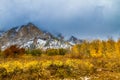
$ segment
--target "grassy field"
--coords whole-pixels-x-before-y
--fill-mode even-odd
[[[10,47],[4,51],[1,51],[0,62],[0,80],[120,80],[120,53],[119,44],[120,42],[115,42],[111,40],[110,40],[106,42],[98,41],[94,41],[90,43],[83,42],[85,43],[77,45],[76,45],[71,48],[71,50],[59,49],[53,49],[45,50],[45,51],[37,49],[38,50],[30,50],[30,51],[15,47],[15,46]]]
[[[59,80],[61,79],[74,80],[72,79],[79,80],[77,79],[82,80],[82,78],[86,77],[91,78],[88,80],[120,80],[120,59],[107,59],[105,60],[104,58],[94,59],[76,59],[68,58],[65,56],[44,56],[38,57],[28,56],[24,56],[20,58],[16,58],[12,59],[11,58],[3,59],[0,60],[0,79],[3,80],[50,80],[48,79],[55,80]]]

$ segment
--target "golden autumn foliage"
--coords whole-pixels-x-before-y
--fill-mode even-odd
[[[20,75],[22,75],[16,78],[23,79],[27,78],[29,77],[30,79],[31,80],[32,78],[35,79],[51,79],[49,78],[54,79],[71,78],[69,77],[74,78],[81,78],[78,76],[83,76],[88,75],[93,73],[93,70],[94,68],[92,63],[87,61],[85,62],[84,62],[81,60],[75,60],[70,59],[63,61],[59,60],[53,61],[55,60],[45,60],[37,61],[37,60],[25,62],[24,63],[20,61],[10,61],[3,63],[0,64],[0,72],[1,70],[5,73],[0,73],[0,79],[4,79],[3,77],[5,76],[9,78],[10,79],[14,80],[14,77],[11,77],[13,76]],[[36,76],[32,75],[29,74],[36,74]],[[26,75],[26,77],[23,76]],[[25,79],[28,80],[29,80],[29,79]],[[10,74],[11,76],[9,76]]]
[[[74,45],[70,50],[64,49],[60,48],[62,49],[52,49],[42,50],[38,49],[30,50],[25,51],[25,49],[17,47],[17,45],[15,45],[11,46],[2,52],[5,58],[6,57],[15,57],[16,55],[29,54],[34,55],[32,56],[37,56],[42,54],[46,54],[50,56],[59,55],[69,55],[69,57],[74,58],[80,58],[78,59],[87,58],[99,58],[103,57],[110,58],[114,58],[120,56],[120,40],[116,41],[115,41],[111,39],[106,40],[108,41],[98,40],[94,40],[90,42],[86,41],[82,42],[84,43]]]
[[[120,56],[120,40],[116,41],[112,40],[113,39],[109,39],[106,41],[98,40],[94,40],[90,42],[86,42],[86,41],[81,44],[74,45],[71,50],[71,54],[72,56],[78,58],[76,57],[83,58],[101,58],[102,57],[111,58],[115,57],[113,58]]]
[[[0,58],[0,80],[44,80],[50,80],[48,79],[55,80],[65,79],[68,80],[81,80],[87,78],[88,78],[91,80],[119,80],[120,78],[120,39],[117,41],[111,40],[113,39],[109,39],[105,41],[101,40],[94,40],[90,42],[86,41],[82,42],[84,43],[74,45],[70,50],[66,49],[54,49],[40,50],[42,49],[29,50],[25,51],[25,49],[17,47],[16,45],[11,46],[5,50],[0,52],[5,57],[13,57],[11,58]],[[22,57],[18,57],[16,56],[21,56],[22,54]]]

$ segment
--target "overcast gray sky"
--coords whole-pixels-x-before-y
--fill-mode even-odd
[[[29,22],[32,22],[40,28],[46,30],[47,30],[53,33],[61,33],[66,36],[70,36],[72,35],[76,36],[80,38],[98,38],[98,37],[102,38],[110,36],[117,37],[119,36],[120,32],[120,0],[0,0],[0,30],[4,29],[5,30],[6,30],[12,27],[19,26],[25,24]]]

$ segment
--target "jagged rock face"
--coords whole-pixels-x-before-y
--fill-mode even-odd
[[[78,40],[76,37],[72,36],[71,36],[69,40],[70,41],[74,41]]]
[[[7,40],[13,40],[17,33],[15,29],[17,28],[13,28],[9,30],[3,34],[3,37]]]
[[[35,24],[30,23],[29,24],[21,26],[22,27],[16,27],[9,30],[4,33],[3,34],[0,38],[0,46],[6,45],[7,43],[12,44],[12,43],[17,44],[17,42],[22,42],[19,44],[22,44],[30,40],[36,38],[34,37],[38,37],[42,39],[46,39],[50,38],[51,34],[47,34],[45,33],[34,25]]]
[[[18,30],[16,38],[18,39],[19,38],[23,39],[21,38],[30,39],[33,37],[40,36],[44,35],[43,34],[43,32],[34,25],[29,23],[28,25],[24,25]]]
[[[83,42],[83,40],[80,40],[73,36],[72,35],[68,41],[72,43],[70,44],[79,44]]]
[[[46,39],[50,38],[51,34],[46,33],[41,30],[34,25],[30,23],[27,25],[23,25],[18,31],[16,38],[23,38],[30,39],[36,37],[38,37],[42,39]]]
[[[38,48],[46,48],[44,49],[49,48],[63,48],[70,47],[70,45],[65,43],[65,41],[60,41],[59,38],[54,37],[51,33],[47,32],[45,32],[36,27],[34,24],[30,23],[29,24],[21,26],[22,27],[16,27],[9,30],[3,33],[1,37],[0,38],[0,46],[2,50],[3,50],[12,45],[16,44],[20,46],[20,47],[29,48],[31,45]]]

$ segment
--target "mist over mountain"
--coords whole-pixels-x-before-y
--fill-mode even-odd
[[[75,0],[49,0],[11,0],[1,0],[0,3],[0,30],[8,30],[14,26],[19,26],[23,24],[27,24],[28,22],[32,22],[38,26],[40,28],[48,31],[52,33],[56,33],[59,32],[64,34],[64,36],[69,37],[71,37],[68,35],[73,35],[80,38],[84,39],[85,38],[102,38],[100,39],[106,38],[109,36],[114,36],[112,37],[118,38],[120,33],[120,13],[120,4],[119,6],[120,1],[118,0]]]

